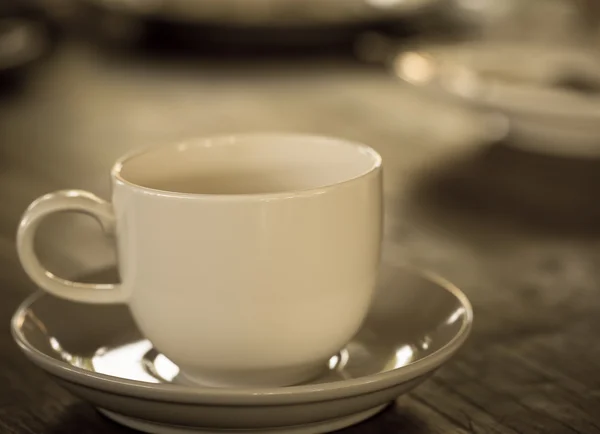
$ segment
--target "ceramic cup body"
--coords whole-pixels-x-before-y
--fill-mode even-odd
[[[150,149],[122,158],[112,170],[113,190],[112,205],[81,191],[58,192],[39,199],[26,212],[19,231],[18,244],[23,267],[40,286],[53,294],[77,301],[99,303],[127,302],[142,333],[190,379],[210,386],[279,386],[297,383],[317,374],[331,356],[343,347],[358,330],[365,317],[373,296],[379,260],[382,230],[382,177],[380,156],[370,148],[341,140],[300,135],[248,135],[194,140],[186,143]],[[90,213],[116,234],[121,285],[92,285],[64,281],[42,269],[29,246],[38,221],[47,213],[65,209]]]

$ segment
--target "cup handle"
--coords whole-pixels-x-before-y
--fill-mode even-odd
[[[17,249],[20,260],[24,269],[31,279],[43,289],[56,296],[74,301],[97,304],[124,303],[126,298],[121,285],[109,283],[99,284],[75,282],[60,278],[44,268],[41,264],[35,252],[34,241],[38,226],[46,216],[53,213],[66,211],[82,213],[94,217],[101,225],[108,236],[114,232],[115,218],[112,205],[91,193],[79,190],[64,190],[45,195],[34,201],[24,213],[19,226],[17,236]]]

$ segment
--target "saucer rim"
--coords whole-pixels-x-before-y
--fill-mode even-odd
[[[295,404],[333,400],[366,394],[393,387],[428,374],[449,360],[462,346],[470,334],[473,323],[473,308],[468,298],[458,287],[435,273],[408,265],[394,267],[400,268],[447,291],[457,299],[464,310],[463,320],[460,328],[453,338],[444,346],[423,358],[396,369],[352,379],[320,384],[300,385],[281,388],[223,388],[193,387],[171,384],[156,384],[119,378],[79,368],[53,358],[41,352],[28,342],[18,326],[24,316],[27,309],[39,298],[50,295],[42,290],[38,290],[24,300],[18,307],[11,320],[11,333],[14,340],[29,359],[45,371],[68,382],[111,393],[154,401],[165,401],[191,404],[262,405],[275,405]]]

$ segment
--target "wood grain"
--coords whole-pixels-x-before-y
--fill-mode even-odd
[[[383,433],[600,433],[600,347],[597,343],[600,326],[600,202],[597,195],[600,185],[600,163],[546,157],[513,150],[506,144],[480,145],[478,123],[464,112],[431,102],[399,85],[383,71],[331,61],[309,67],[302,63],[271,62],[268,73],[261,64],[183,60],[166,63],[151,59],[108,57],[78,43],[66,43],[16,93],[0,98],[0,308],[0,348],[0,434],[110,433],[131,432],[99,416],[91,406],[74,398],[25,360],[11,339],[7,324],[16,306],[34,288],[20,268],[14,250],[14,234],[21,213],[34,198],[52,190],[71,187],[87,189],[107,198],[109,192],[108,171],[113,160],[130,149],[195,136],[237,131],[288,130],[340,136],[365,142],[379,150],[385,159],[386,219],[384,261],[391,263],[407,262],[436,271],[461,287],[473,301],[477,321],[471,338],[457,358],[411,394],[402,398],[382,414],[343,432],[358,434]],[[59,275],[72,276],[115,265],[114,251],[91,220],[60,215],[43,226],[38,247],[45,263]]]

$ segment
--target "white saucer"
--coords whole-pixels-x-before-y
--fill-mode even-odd
[[[12,333],[25,355],[74,394],[90,402],[109,418],[132,428],[156,434],[222,433],[241,430],[245,433],[300,434],[322,433],[347,427],[375,415],[389,403],[421,383],[452,356],[466,340],[472,326],[472,309],[466,297],[455,287],[439,278],[406,268],[384,269],[381,286],[363,328],[346,347],[330,359],[321,376],[305,384],[290,387],[263,389],[233,389],[202,387],[186,382],[175,365],[153,349],[151,344],[140,335],[126,307],[77,304],[39,293],[28,298],[15,313],[12,322]]]

